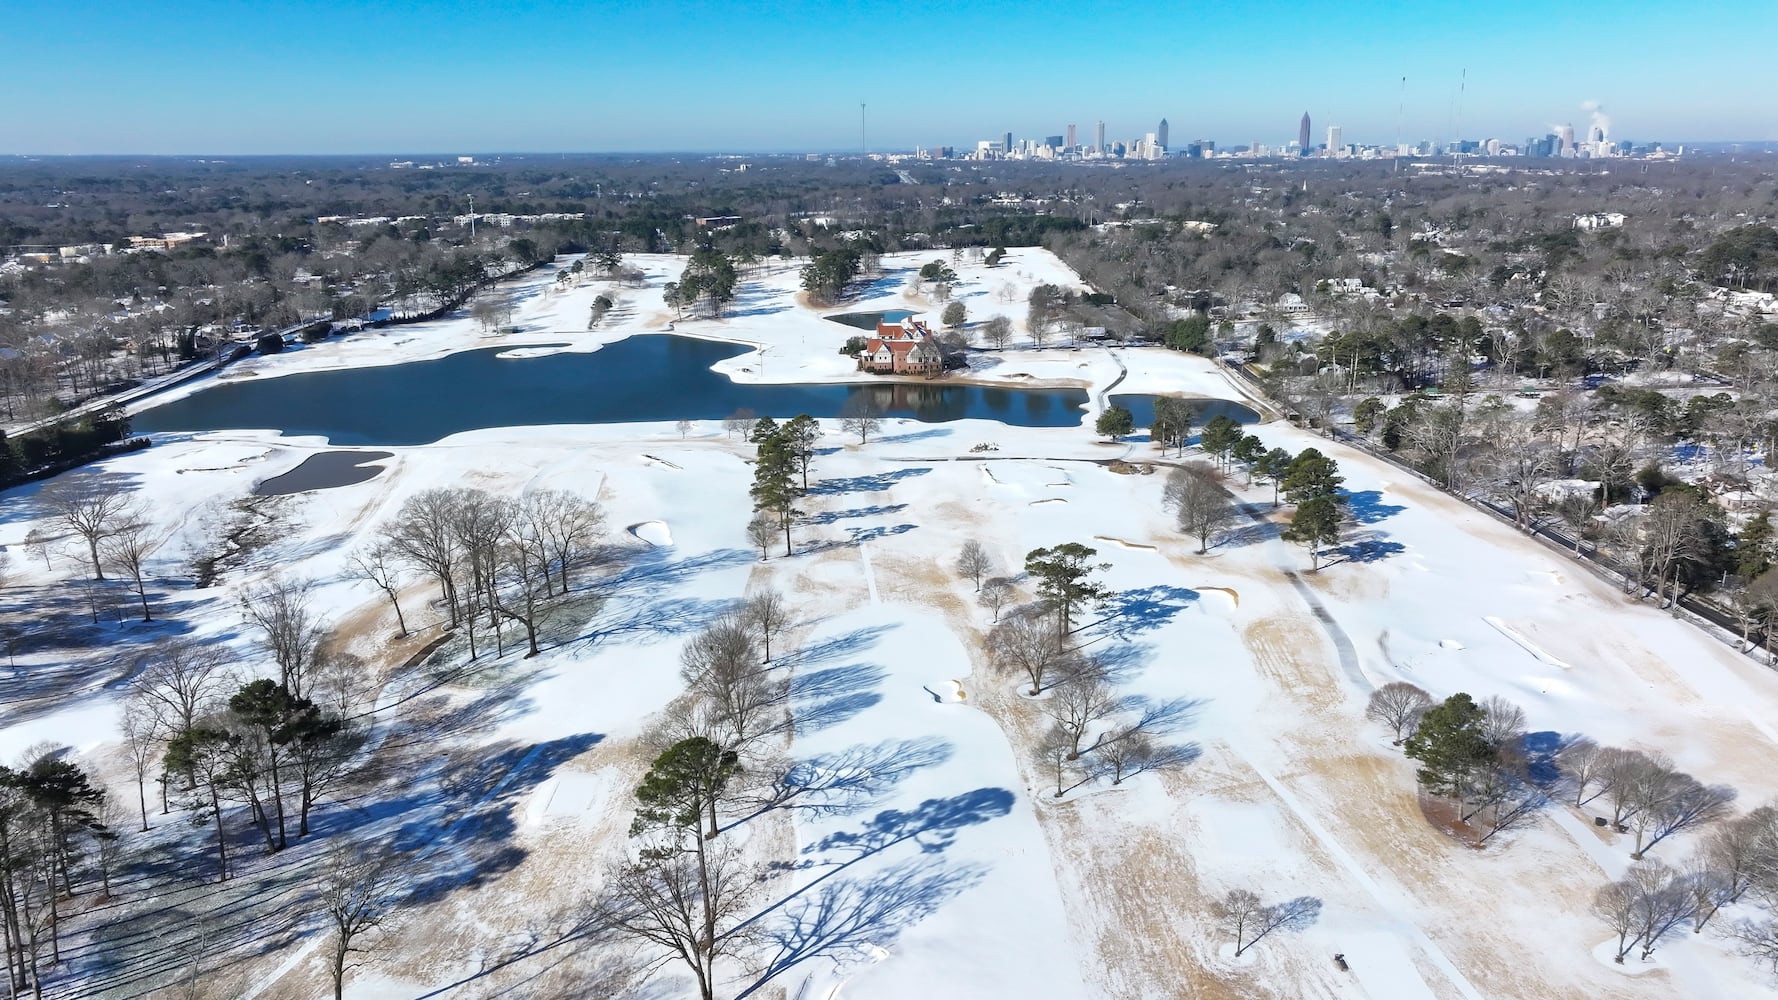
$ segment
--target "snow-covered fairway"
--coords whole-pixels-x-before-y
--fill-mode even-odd
[[[1155,457],[1147,443],[1100,444],[1087,429],[1024,430],[969,420],[945,425],[894,424],[865,446],[829,427],[794,557],[760,561],[746,539],[750,449],[715,426],[641,425],[483,430],[396,452],[376,479],[303,497],[282,537],[228,587],[275,568],[316,577],[331,620],[354,625],[355,649],[381,667],[400,663],[385,600],[344,575],[346,554],[414,492],[433,486],[562,487],[600,498],[622,559],[596,583],[606,603],[527,662],[514,652],[439,695],[469,705],[500,689],[503,700],[427,753],[439,762],[409,776],[420,800],[449,793],[458,762],[493,772],[462,815],[386,814],[368,800],[349,804],[390,829],[435,831],[442,853],[473,859],[477,831],[498,831],[503,861],[406,915],[349,997],[685,995],[671,965],[643,988],[598,979],[634,948],[566,934],[623,844],[649,722],[681,691],[677,656],[686,636],[750,587],[770,583],[787,592],[797,619],[784,654],[799,723],[782,752],[814,769],[866,775],[850,807],[737,816],[725,837],[795,866],[773,890],[782,917],[822,905],[875,915],[831,953],[797,962],[757,996],[870,998],[1573,997],[1647,998],[1763,995],[1769,986],[1713,934],[1677,934],[1659,950],[1660,968],[1631,977],[1592,956],[1607,932],[1586,910],[1593,889],[1628,864],[1629,844],[1560,804],[1475,851],[1440,835],[1420,814],[1410,764],[1361,713],[1370,689],[1400,677],[1434,693],[1502,694],[1526,708],[1531,730],[1666,751],[1704,781],[1737,785],[1744,807],[1778,796],[1778,678],[1689,626],[1625,599],[1582,569],[1387,466],[1282,424],[1257,428],[1269,446],[1321,448],[1339,459],[1360,521],[1331,565],[1310,574],[1304,552],[1277,539],[1269,486],[1243,491],[1261,517],[1201,557],[1159,506],[1163,475],[1118,475],[1102,459]],[[1028,754],[1044,719],[1011,678],[989,671],[979,643],[990,618],[950,568],[958,544],[972,537],[1013,573],[1031,548],[1074,540],[1097,547],[1114,599],[1083,635],[1120,665],[1128,694],[1188,705],[1179,736],[1200,751],[1188,768],[1051,798]],[[207,534],[186,512],[292,468],[324,443],[222,432],[174,439],[112,462],[173,529],[158,571],[170,577]],[[1234,396],[1212,364],[1155,350],[1011,352],[997,369],[1105,385],[1127,366],[1124,390]],[[765,343],[766,377],[841,377],[828,328],[770,279],[754,292],[761,314],[678,329]],[[116,689],[94,683],[54,711],[0,731],[0,757],[53,737],[105,761],[119,795],[131,784],[113,753]],[[1235,887],[1321,902],[1313,925],[1269,937],[1236,962],[1208,902]],[[304,350],[259,364],[263,375],[486,345],[466,322]],[[313,997],[325,980],[319,957],[290,947],[217,972],[216,995]],[[523,340],[544,344],[583,312],[593,286],[526,299]],[[227,590],[181,593],[199,630],[248,648]],[[648,288],[614,329],[576,336],[576,350],[665,321],[647,304]],[[1019,250],[1013,273],[1072,281],[1048,255]],[[964,267],[963,292],[991,302],[996,279]],[[1662,844],[1655,856],[1677,864],[1697,839],[1689,833]],[[0,541],[16,547],[32,524],[16,505]],[[419,584],[405,595],[412,617],[430,623]],[[893,288],[867,309],[895,305]]]

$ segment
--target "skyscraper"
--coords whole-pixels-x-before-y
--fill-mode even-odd
[[[1156,133],[1156,141],[1159,146],[1164,148],[1168,146],[1168,141],[1169,125],[1167,120],[1164,118],[1160,120]]]
[[[1101,155],[1105,155],[1108,151],[1105,139],[1105,123],[1101,120],[1096,122],[1095,131],[1095,148]]]
[[[1013,133],[1009,131],[1004,133],[1002,148],[1002,152],[1006,154],[1010,154],[1013,148]]]
[[[1302,116],[1299,129],[1299,155],[1304,156],[1309,155],[1311,149],[1310,144],[1311,122],[1309,113],[1305,111]]]
[[[1327,127],[1326,154],[1330,157],[1341,155],[1342,139],[1342,127],[1337,125]]]
[[[1069,122],[1066,126],[1065,146],[1071,148],[1077,146],[1077,138],[1076,125]]]

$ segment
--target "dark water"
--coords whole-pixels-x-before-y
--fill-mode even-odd
[[[1194,412],[1192,422],[1194,433],[1210,420],[1218,416],[1224,416],[1244,425],[1256,423],[1261,419],[1255,411],[1239,403],[1227,400],[1188,397],[1184,400],[1191,405]],[[1109,397],[1110,404],[1124,407],[1131,411],[1135,428],[1145,431],[1153,422],[1153,394],[1114,394]]]
[[[500,359],[496,355],[511,348],[489,348],[406,364],[305,373],[275,378],[230,380],[138,414],[132,424],[139,433],[268,428],[290,435],[320,435],[342,445],[420,445],[463,431],[494,427],[721,419],[742,408],[781,419],[805,412],[818,418],[837,418],[850,397],[867,393],[887,415],[937,423],[961,419],[987,419],[1017,426],[1060,427],[1079,425],[1088,396],[1080,389],[1017,389],[941,383],[884,383],[865,385],[745,385],[709,370],[710,364],[746,352],[742,346],[667,335],[630,337],[593,353]]]
[[[916,314],[913,310],[894,309],[879,311],[857,312],[832,315],[825,318],[831,321],[866,331],[876,331],[879,319],[892,323],[898,322]]]
[[[293,469],[281,475],[264,480],[255,486],[253,493],[260,496],[277,496],[352,485],[374,478],[384,470],[380,467],[365,464],[392,457],[393,453],[384,451],[329,451],[311,455]]]

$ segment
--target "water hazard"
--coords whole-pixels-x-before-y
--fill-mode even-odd
[[[260,379],[222,380],[211,387],[137,414],[132,425],[139,432],[185,432],[230,429],[271,429],[290,435],[321,435],[334,444],[407,446],[431,443],[455,433],[493,427],[723,419],[741,408],[782,419],[804,412],[819,418],[838,418],[850,397],[867,394],[886,415],[933,423],[978,418],[1029,428],[1078,426],[1088,397],[1083,390],[1003,388],[942,382],[851,385],[742,385],[710,370],[712,364],[748,351],[744,346],[669,335],[631,336],[595,352],[500,358],[509,348],[490,348],[397,365],[323,371]]]

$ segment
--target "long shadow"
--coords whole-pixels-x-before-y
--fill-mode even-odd
[[[1324,550],[1324,555],[1335,557],[1327,560],[1324,565],[1329,566],[1345,563],[1369,563],[1378,562],[1399,554],[1405,551],[1405,546],[1401,543],[1380,538],[1360,538],[1331,549]]]
[[[682,558],[675,558],[675,549],[651,548],[646,550],[626,550],[634,552],[630,565],[601,581],[600,590],[608,595],[617,595],[634,588],[644,588],[657,595],[661,588],[677,585],[704,572],[750,564],[757,560],[757,556],[748,549],[717,549]]]
[[[794,762],[774,778],[754,811],[726,825],[724,829],[735,827],[773,810],[795,811],[809,815],[842,815],[857,811],[880,799],[916,771],[946,763],[952,755],[951,744],[931,736],[910,740],[891,740],[872,745],[861,744]]]
[[[892,444],[913,442],[951,436],[954,432],[947,428],[932,428],[876,438],[879,443]]]
[[[752,983],[735,995],[739,998],[748,997],[799,964],[821,956],[842,965],[847,959],[861,959],[893,944],[899,934],[937,912],[944,904],[981,882],[989,869],[980,864],[950,864],[939,859],[927,858],[896,864],[867,878],[839,879],[796,894],[779,906],[772,918],[755,932],[774,952]]]
[[[793,653],[779,659],[778,664],[800,670],[858,654],[874,645],[880,637],[900,626],[896,624],[884,624],[864,627],[805,646]],[[793,694],[799,690],[797,684],[809,684],[808,677],[798,677],[791,681]]]
[[[1124,591],[1114,595],[1103,604],[1105,618],[1093,625],[1101,626],[1121,637],[1125,637],[1151,631],[1165,625],[1199,598],[1198,592],[1186,588],[1162,585]]]
[[[854,546],[867,542],[895,536],[914,530],[917,526],[911,523],[904,523],[891,526],[878,526],[866,528],[851,527],[847,529],[850,537],[842,544],[848,546]]]
[[[871,506],[840,511],[831,511],[807,516],[803,520],[805,524],[822,525],[829,524],[839,520],[893,514],[904,510],[909,505],[902,503],[900,504]]]
[[[854,717],[882,700],[882,695],[874,689],[887,675],[885,668],[872,664],[853,664],[848,666],[824,669],[809,675],[800,675],[792,679],[790,693],[792,724],[797,731],[806,734],[830,728]]]
[[[824,480],[812,486],[808,492],[812,495],[833,495],[857,492],[885,492],[902,480],[931,473],[931,467],[915,467],[864,476]]]
[[[1349,514],[1356,523],[1363,525],[1374,524],[1400,513],[1406,509],[1405,506],[1382,503],[1382,492],[1375,490],[1355,492],[1342,491],[1345,497]]]

